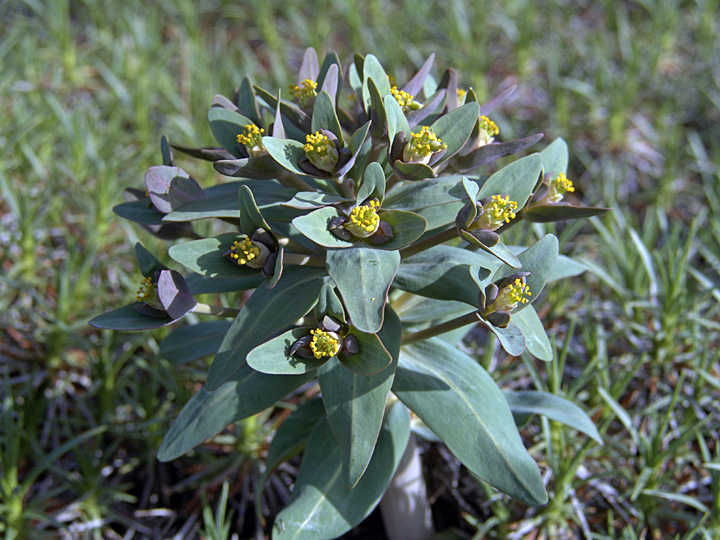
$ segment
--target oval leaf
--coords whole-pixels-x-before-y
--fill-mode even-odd
[[[174,245],[170,247],[168,252],[171,258],[197,274],[215,278],[229,278],[248,277],[258,274],[260,270],[238,265],[222,255],[229,250],[235,241],[241,239],[241,235],[234,233],[226,233],[217,237],[201,239]]]
[[[513,162],[491,176],[482,186],[477,199],[481,200],[492,195],[507,195],[518,204],[518,208],[523,208],[533,192],[542,170],[543,161],[541,155],[536,153]]]
[[[262,373],[284,375],[298,375],[313,371],[327,362],[329,358],[304,358],[294,355],[290,355],[290,349],[297,340],[310,334],[310,328],[295,328],[280,335],[258,346],[248,353],[246,361],[252,368]]]

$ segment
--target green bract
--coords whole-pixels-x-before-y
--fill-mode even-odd
[[[547,497],[537,464],[524,448],[513,419],[541,413],[599,439],[590,419],[577,407],[534,392],[503,393],[478,362],[452,345],[476,325],[495,335],[509,356],[527,353],[549,362],[554,351],[533,304],[547,283],[580,273],[584,268],[558,253],[558,241],[551,233],[534,239],[528,226],[526,246],[509,246],[503,240],[504,231],[525,221],[544,222],[590,216],[606,210],[575,205],[574,188],[567,175],[568,148],[561,139],[492,173],[483,166],[537,143],[542,134],[505,142],[489,116],[510,91],[481,106],[471,89],[459,99],[455,74],[448,70],[437,85],[431,77],[433,55],[406,85],[394,84],[376,57],[357,55],[345,71],[332,52],[321,65],[314,50],[307,49],[300,73],[288,92],[262,90],[245,78],[232,100],[217,95],[207,117],[218,144],[215,148],[172,147],[193,157],[208,160],[228,181],[206,189],[175,164],[166,138],[162,142],[163,163],[147,171],[146,190],[134,189],[130,201],[115,208],[118,214],[175,243],[169,247],[169,257],[190,272],[185,276],[164,266],[141,245],[137,247],[140,286],[134,302],[97,317],[89,323],[102,329],[137,330],[171,325],[188,313],[229,317],[230,321],[203,322],[169,335],[160,346],[161,355],[178,364],[214,353],[205,387],[189,401],[165,437],[157,457],[171,461],[238,420],[274,406],[280,398],[298,404],[269,446],[266,476],[284,460],[305,450],[293,496],[273,527],[273,538],[336,538],[355,526],[373,510],[392,480],[409,439],[409,409],[435,434],[473,474],[527,504],[545,504]],[[244,301],[232,306],[196,302],[195,295],[249,290]],[[201,237],[192,228],[198,219],[215,222],[214,236]]]

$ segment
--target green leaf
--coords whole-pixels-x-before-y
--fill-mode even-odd
[[[292,222],[293,226],[304,236],[321,246],[329,248],[343,248],[353,246],[353,243],[342,240],[331,233],[328,227],[331,220],[339,216],[338,210],[334,207],[321,208],[303,216],[296,217]]]
[[[547,334],[537,313],[532,306],[528,306],[527,308],[516,312],[512,312],[509,327],[517,327],[522,333],[525,339],[525,344],[529,352],[539,359],[545,361],[552,361],[553,357],[553,350]]]
[[[368,165],[364,171],[362,183],[357,191],[356,204],[360,205],[368,199],[375,197],[382,203],[385,195],[386,180],[384,171],[381,165],[377,162],[373,162]]]
[[[490,247],[485,245],[471,234],[464,230],[460,230],[460,234],[464,240],[492,255],[511,268],[518,269],[522,267],[522,264],[519,260],[506,245],[499,241],[495,246]]]
[[[167,214],[189,203],[206,198],[206,194],[194,179],[185,171],[179,167],[165,166],[154,166],[149,168],[145,175],[145,184],[150,200],[158,211]]]
[[[257,157],[253,157],[228,160],[218,160],[213,162],[213,166],[217,172],[225,176],[261,180],[277,179],[278,174],[284,173],[284,169],[269,155],[265,154]]]
[[[410,129],[407,119],[396,99],[391,95],[385,95],[383,99],[387,121],[388,136],[390,144],[394,141],[396,134],[402,131],[409,135]]]
[[[433,123],[432,128],[436,135],[443,143],[447,145],[447,149],[445,153],[438,163],[442,163],[451,157],[461,149],[467,140],[479,116],[479,107],[477,103],[468,103],[441,117]]]
[[[256,230],[260,228],[270,232],[270,227],[266,222],[257,206],[252,192],[248,186],[241,186],[238,193],[240,216],[240,224],[243,231],[249,238]]]
[[[382,97],[373,79],[369,78],[366,82],[370,98],[370,118],[372,122],[372,134],[374,138],[379,140],[384,133],[387,125],[387,118]]]
[[[331,194],[316,192],[298,192],[294,197],[282,205],[303,210],[321,208],[329,205],[333,205],[344,202],[350,202],[346,198]]]
[[[310,327],[292,329],[256,347],[247,354],[246,362],[254,369],[262,373],[281,375],[298,375],[314,371],[327,362],[329,358],[304,358],[294,355],[290,355],[290,349],[297,340],[310,334]]]
[[[320,68],[317,83],[320,88],[327,91],[326,87],[326,78],[332,78],[331,70],[333,65],[335,65],[337,72],[334,76],[337,80],[335,96],[331,92],[327,92],[334,98],[336,103],[340,95],[342,84],[342,66],[337,54],[333,50],[332,52],[327,53]]]
[[[316,305],[314,309],[314,313],[317,320],[320,321],[326,314],[342,323],[346,323],[344,308],[339,298],[335,293],[333,285],[329,283],[325,283],[322,288]]]
[[[422,217],[414,213],[397,210],[389,210],[380,212],[379,217],[390,225],[394,235],[392,239],[385,243],[372,246],[379,249],[388,250],[398,250],[408,246],[420,238],[425,231],[427,226],[427,221]]]
[[[257,275],[260,270],[238,265],[222,255],[232,247],[234,241],[241,239],[242,235],[235,233],[226,233],[217,237],[200,239],[171,246],[168,252],[171,258],[197,274],[215,278],[231,278],[246,277]]]
[[[523,208],[530,197],[538,181],[542,168],[543,161],[540,154],[535,153],[511,163],[488,178],[481,188],[477,199],[481,200],[492,195],[507,195],[518,204],[519,209]]]
[[[323,283],[321,270],[302,267],[290,267],[285,270],[283,277],[274,289],[258,288],[246,302],[235,319],[209,369],[206,387],[211,390],[216,389],[244,365],[246,356],[249,352],[279,330],[287,327],[306,314],[315,303]]]
[[[471,266],[480,266],[486,264],[486,256],[461,248],[441,245],[429,249],[403,260],[393,283],[397,287],[405,291],[431,298],[442,300],[454,300],[478,307],[478,285],[472,278],[469,272]],[[480,268],[482,279],[488,277],[489,271]]]
[[[170,324],[176,321],[165,314],[161,316],[155,317],[150,316],[139,313],[135,308],[140,303],[134,303],[122,307],[99,315],[91,319],[88,324],[96,328],[124,331],[135,331],[159,328]]]
[[[545,223],[565,220],[585,218],[594,216],[601,215],[611,210],[610,208],[576,206],[560,204],[550,205],[532,206],[524,210],[523,217],[530,222]]]
[[[543,169],[544,175],[554,177],[560,174],[566,174],[569,160],[568,145],[562,138],[557,138],[547,147],[540,153],[543,161]]]
[[[344,367],[357,374],[364,376],[369,376],[374,375],[385,369],[391,363],[392,359],[389,353],[384,346],[377,334],[364,333],[359,331],[351,326],[348,333],[353,335],[358,339],[359,351],[356,355],[349,356],[339,355],[339,361]]]
[[[389,289],[400,263],[399,252],[365,248],[327,250],[326,266],[328,273],[335,283],[342,297],[352,324],[360,331],[370,333],[377,333],[383,325],[384,310]]]
[[[208,112],[208,118],[212,132],[218,142],[224,149],[237,158],[243,157],[237,141],[237,135],[243,133],[245,126],[252,123],[249,119],[236,112],[220,107],[212,107]]]
[[[209,391],[206,386],[195,394],[182,409],[176,421],[171,425],[160,446],[157,457],[159,461],[164,462],[173,460],[222,430],[235,421],[254,415],[273,405],[312,378],[315,374],[293,375],[268,375],[257,372],[245,363],[231,379],[214,391]]]
[[[555,264],[558,254],[558,240],[554,235],[548,234],[541,239],[528,249],[518,254],[517,258],[521,262],[523,271],[531,272],[526,278],[526,282],[532,294],[530,298],[530,302],[526,304],[520,304],[512,313],[516,313],[528,306],[540,295]],[[493,282],[516,273],[512,268],[501,267],[493,278]]]
[[[283,116],[289,120],[302,131],[306,133],[310,131],[311,127],[311,118],[294,104],[285,100],[280,100],[279,107]],[[278,107],[278,98],[260,87],[254,85],[253,87],[257,94],[274,110]]]
[[[218,349],[227,331],[232,323],[228,321],[211,321],[178,328],[160,342],[158,355],[177,365],[215,353]]]
[[[393,167],[402,179],[413,181],[417,181],[435,177],[436,175],[431,167],[422,163],[406,163],[398,160],[393,163]]]
[[[139,242],[135,244],[135,252],[141,274],[145,277],[154,277],[154,273],[169,269],[163,264]]]
[[[382,208],[411,211],[423,217],[428,221],[427,230],[433,230],[453,223],[458,213],[465,203],[466,194],[462,186],[462,176],[450,176],[426,180],[420,183],[415,183],[398,186],[386,195]]]
[[[462,172],[471,172],[484,165],[491,163],[504,156],[514,154],[526,149],[538,142],[543,136],[542,132],[525,138],[499,143],[492,143],[474,149],[468,153],[455,159],[452,164],[455,170]]]
[[[303,148],[303,144],[297,141],[289,139],[279,139],[271,137],[263,137],[262,142],[268,152],[277,163],[286,169],[296,174],[303,176],[309,175],[298,167],[298,161],[305,156],[305,152]]]
[[[291,502],[276,518],[272,535],[273,540],[329,540],[340,536],[350,530],[366,518],[378,504],[393,476],[404,452],[409,436],[409,413],[401,404],[395,403],[386,414],[374,453],[367,470],[354,489],[348,490],[342,479],[342,458],[328,421],[324,420],[319,423],[309,438],[295,485]]]
[[[247,290],[254,289],[263,283],[264,279],[262,275],[258,274],[244,278],[211,278],[195,274],[191,274],[185,279],[192,295],[208,294],[214,294]]]
[[[250,79],[246,75],[243,79],[237,95],[238,108],[240,112],[258,126],[262,126],[261,118],[257,106],[256,99]]]
[[[480,322],[497,337],[503,349],[511,356],[519,356],[526,350],[526,343],[525,338],[521,330],[516,326],[509,326],[506,328],[500,328],[495,326],[481,318],[480,317]],[[512,314],[511,320],[516,315]]]
[[[392,390],[448,447],[471,472],[514,498],[531,505],[547,503],[547,495],[536,463],[524,448],[505,398],[490,375],[472,358],[438,339],[433,339],[403,348]]]
[[[368,79],[372,79],[376,86],[380,96],[385,96],[391,93],[390,84],[386,72],[378,60],[374,55],[370,54],[365,57],[363,67],[363,86],[362,90],[363,102],[365,106],[365,110],[369,112],[371,105],[371,96],[368,87]]]
[[[341,146],[344,146],[342,132],[333,101],[330,95],[326,92],[321,91],[316,97],[313,105],[312,124],[311,128],[313,133],[322,130],[326,130],[331,132],[336,135]]]
[[[168,138],[166,135],[161,135],[161,152],[163,163],[163,165],[170,166],[174,166],[174,160],[172,152],[170,146]]]
[[[602,445],[603,441],[595,425],[587,414],[575,404],[559,396],[550,393],[534,391],[504,391],[504,395],[512,412],[519,414],[541,414],[552,420],[562,423],[584,433]]]
[[[339,358],[335,357],[318,370],[318,379],[329,421],[338,443],[342,457],[343,471],[343,478],[348,489],[353,489],[366,470],[372,456],[382,423],[387,395],[392,384],[396,364],[381,371],[373,375],[368,376],[348,371],[340,362]],[[391,360],[390,355],[384,349],[377,336],[371,334],[387,357],[388,364]],[[369,344],[361,342],[361,351],[357,356],[363,355],[367,360],[364,351]]]
[[[163,214],[157,211],[152,205],[149,199],[140,199],[119,204],[113,207],[113,212],[120,217],[143,225],[163,225]]]
[[[320,420],[325,417],[325,411],[322,399],[311,399],[292,412],[276,431],[270,443],[265,463],[265,469],[256,485],[255,492],[256,510],[259,516],[262,511],[262,496],[267,479],[280,464],[292,458],[303,450],[312,432]]]

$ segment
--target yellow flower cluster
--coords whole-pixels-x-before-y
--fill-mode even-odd
[[[145,277],[141,280],[136,296],[137,302],[144,303],[149,303],[155,300],[157,293],[156,287],[151,277]]]
[[[489,215],[492,222],[499,225],[503,222],[508,223],[516,217],[515,211],[518,206],[516,202],[509,200],[509,196],[493,195],[491,198],[491,205],[485,210]]]
[[[459,88],[456,90],[458,99],[461,103],[463,101],[466,95],[467,91],[464,89]]]
[[[317,90],[317,83],[309,79],[305,79],[298,85],[290,85],[289,90],[293,99],[300,102],[306,103],[317,95],[316,88]]]
[[[309,154],[312,153],[316,154],[320,157],[324,158],[328,156],[329,152],[335,148],[333,142],[325,135],[321,131],[317,131],[313,134],[308,134],[306,137],[306,143],[303,147],[304,151]]]
[[[237,142],[249,148],[251,148],[255,146],[262,147],[262,137],[265,130],[252,123],[246,125],[243,133],[237,135]]]
[[[431,155],[442,150],[447,149],[447,145],[443,143],[435,134],[431,127],[423,126],[419,132],[410,134],[410,138],[403,151],[403,160],[406,162],[416,162],[427,163]]]
[[[320,359],[324,357],[332,357],[339,351],[340,347],[339,340],[329,333],[320,329],[312,329],[311,333],[313,337],[310,346],[316,359]]]
[[[561,173],[550,182],[550,191],[548,197],[554,202],[559,202],[563,197],[566,192],[574,192],[575,190],[572,181],[567,178],[565,174]]]
[[[359,229],[365,233],[372,234],[377,230],[380,219],[377,213],[377,209],[381,204],[376,200],[371,200],[368,205],[359,205],[352,209],[349,219],[350,219],[351,233],[353,228]]]
[[[241,241],[235,241],[231,247],[230,258],[238,264],[240,265],[244,265],[256,258],[260,255],[261,249],[254,243],[247,238],[246,238]]]
[[[399,89],[395,86],[391,86],[391,92],[393,96],[396,100],[404,112],[408,112],[410,110],[416,110],[421,107],[420,103],[414,101],[414,96],[405,91]]]
[[[504,288],[503,290],[507,296],[511,303],[517,304],[518,303],[524,304],[529,302],[528,297],[532,295],[532,294],[529,288],[521,279],[517,278],[514,283]]]
[[[489,138],[493,137],[499,134],[499,129],[495,123],[486,116],[482,115],[480,119],[480,129],[486,132]]]

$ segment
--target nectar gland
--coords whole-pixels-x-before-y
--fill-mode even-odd
[[[437,138],[431,127],[423,126],[419,132],[410,134],[410,139],[405,146],[402,157],[404,162],[411,163],[409,162],[427,164],[434,153],[447,149],[447,145]]]
[[[314,133],[306,136],[306,144],[302,147],[310,161],[317,168],[327,172],[332,172],[337,164],[339,156],[338,152],[333,141],[320,131]]]
[[[310,343],[310,347],[316,360],[325,357],[331,357],[336,355],[340,349],[340,339],[336,334],[324,331],[320,329],[312,329],[311,333],[313,337]]]
[[[366,238],[374,234],[378,229],[380,222],[380,218],[377,213],[380,203],[376,200],[372,200],[366,205],[359,205],[352,209],[349,217],[349,221],[343,227],[356,236],[362,238]]]
[[[517,202],[509,200],[509,196],[493,195],[489,204],[485,205],[483,209],[483,213],[477,221],[477,226],[473,229],[486,229],[494,231],[499,228],[504,224],[509,222],[516,217],[515,211],[518,207]]]
[[[267,154],[267,152],[262,142],[262,137],[265,131],[263,128],[260,128],[256,125],[251,123],[246,125],[243,133],[237,135],[237,142],[245,147],[250,157],[256,157]]]
[[[562,200],[565,193],[575,191],[572,181],[567,178],[565,174],[560,173],[560,174],[550,181],[550,190],[547,197],[551,202],[556,203]]]

